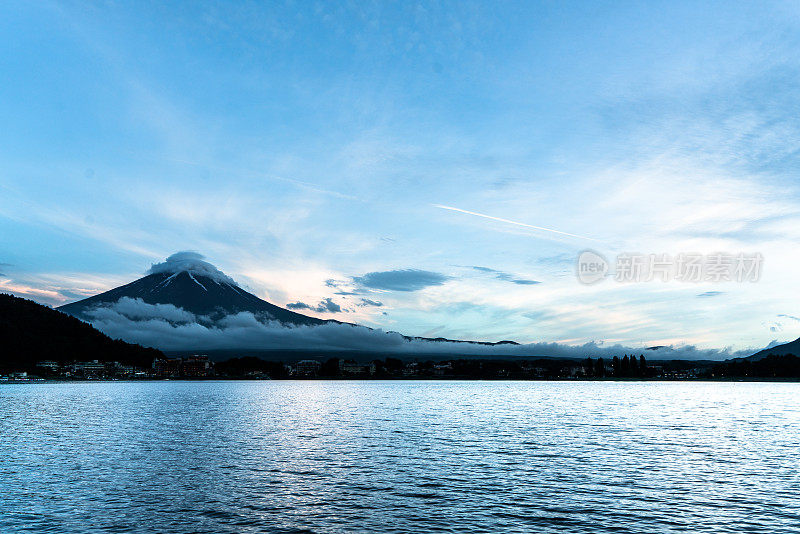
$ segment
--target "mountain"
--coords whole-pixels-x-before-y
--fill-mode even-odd
[[[51,360],[63,363],[75,360],[95,360],[113,361],[145,367],[149,366],[155,357],[164,357],[160,351],[143,347],[112,339],[94,328],[78,319],[29,300],[6,294],[0,294],[0,363],[0,367],[3,371],[33,369],[38,361]]]
[[[769,356],[781,356],[791,354],[798,356],[800,356],[800,338],[793,341],[768,348],[758,352],[747,358],[749,360],[755,361],[756,360],[760,360]]]
[[[145,276],[130,283],[82,300],[62,306],[57,310],[91,322],[105,333],[166,350],[196,350],[209,351],[217,349],[286,350],[298,349],[353,350],[380,351],[398,347],[404,341],[430,342],[432,351],[442,352],[433,345],[449,343],[468,345],[499,346],[517,345],[512,341],[489,342],[461,341],[438,338],[411,337],[392,332],[376,331],[367,327],[339,321],[314,318],[272,304],[246,291],[196,252],[179,252],[167,258],[165,262],[153,265]],[[326,326],[314,332],[292,328],[281,328],[274,320],[287,327],[304,326]],[[252,318],[234,316],[241,312],[251,313]]]
[[[261,318],[277,320],[283,323],[298,325],[323,325],[326,321],[287,310],[263,300],[232,283],[189,271],[180,271],[175,273],[153,273],[127,284],[89,298],[59,307],[58,310],[77,317],[87,318],[87,311],[96,307],[115,303],[124,297],[139,299],[149,304],[170,304],[199,316],[208,316],[212,321],[239,312],[250,312]]]
[[[311,317],[282,308],[263,300],[239,287],[233,280],[196,254],[184,252],[171,256],[163,263],[154,265],[146,276],[135,281],[108,291],[58,308],[62,312],[81,318],[89,319],[88,311],[99,306],[114,304],[124,297],[139,299],[148,304],[170,304],[198,316],[207,317],[212,321],[241,312],[249,312],[262,319],[275,320],[292,325],[319,325],[331,322]]]

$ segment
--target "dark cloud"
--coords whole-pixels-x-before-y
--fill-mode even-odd
[[[383,306],[383,303],[378,301],[374,301],[369,299],[362,298],[360,306],[368,306],[379,307]]]
[[[326,311],[336,313],[342,311],[342,308],[337,304],[333,302],[329,297],[321,301],[318,307],[324,307]]]
[[[310,305],[302,302],[290,303],[286,305],[286,308],[294,310],[308,310],[320,313],[328,312],[335,313],[343,312],[341,306],[332,301],[331,298],[326,298],[314,307]]]
[[[327,287],[333,288],[338,290],[333,294],[344,296],[351,296],[360,295],[364,293],[363,291],[359,291],[355,289],[350,287],[347,281],[337,280],[333,279],[329,279],[324,282]]]
[[[715,297],[724,294],[724,292],[716,291],[709,291],[697,295],[698,298],[704,298]]]
[[[353,281],[357,284],[366,288],[375,289],[399,291],[415,291],[432,286],[438,286],[443,284],[451,278],[447,276],[439,273],[429,271],[412,269],[407,269],[403,270],[397,270],[377,272],[371,272],[359,277],[353,277]]]
[[[514,279],[507,280],[513,283],[519,285],[534,285],[542,283],[540,281],[525,279],[518,279],[514,278]]]
[[[385,351],[410,356],[417,354],[433,354],[488,357],[553,357],[574,358],[597,357],[612,358],[621,354],[637,354],[646,351],[618,345],[608,346],[595,342],[577,346],[564,345],[556,343],[539,343],[524,345],[485,345],[449,342],[435,342],[405,338],[398,333],[339,323],[328,323],[316,326],[289,326],[273,321],[266,321],[246,312],[230,315],[213,323],[170,304],[148,304],[139,299],[122,298],[116,303],[96,308],[88,312],[91,324],[111,337],[165,350],[186,350],[245,349],[258,350],[281,349],[354,350]],[[670,359],[719,360],[750,355],[756,351],[702,350],[692,346],[662,347],[646,352],[649,359]]]
[[[310,305],[299,301],[294,303],[287,303],[285,307],[291,310],[314,310],[316,307]]]
[[[528,279],[518,278],[508,273],[487,267],[477,266],[471,266],[475,270],[491,274],[497,279],[520,285],[534,285],[542,283],[539,281]]]

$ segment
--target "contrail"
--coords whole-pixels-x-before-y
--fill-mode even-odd
[[[553,229],[537,226],[519,222],[483,214],[449,206],[434,204],[433,206],[437,208],[458,212],[471,215],[496,221],[514,225],[558,234],[577,238],[599,242],[598,240],[585,236],[578,235]]]

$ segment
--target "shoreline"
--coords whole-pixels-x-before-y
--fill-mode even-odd
[[[231,377],[203,377],[197,378],[177,377],[171,378],[114,379],[110,378],[86,379],[51,379],[39,378],[17,379],[0,379],[0,386],[8,384],[51,384],[74,383],[133,383],[156,382],[312,382],[549,382],[586,383],[595,382],[647,383],[660,382],[670,383],[679,382],[718,383],[800,383],[800,378],[728,378],[724,377],[716,378],[554,378],[488,378],[454,377],[364,378],[355,377],[273,378]]]

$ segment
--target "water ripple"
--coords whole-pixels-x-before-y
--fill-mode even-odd
[[[98,533],[103,532],[223,533],[448,532],[722,533],[727,532],[800,533],[800,384],[717,383],[399,382],[153,382],[149,383],[79,383],[0,386],[0,532]]]

